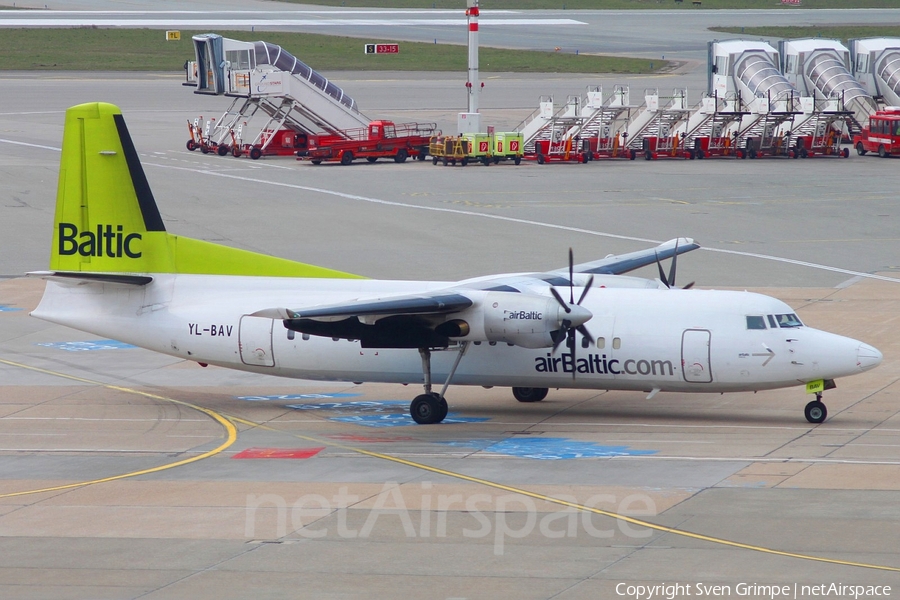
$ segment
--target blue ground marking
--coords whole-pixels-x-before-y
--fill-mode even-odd
[[[18,308],[10,306],[11,305],[0,304],[0,312],[10,312],[21,311],[22,309],[23,308]]]
[[[446,445],[464,447],[472,447],[487,452],[541,460],[563,460],[579,458],[629,456],[639,456],[657,454],[657,450],[644,450],[632,449],[627,446],[608,446],[566,438],[540,438],[520,439],[516,438],[499,441],[493,440],[478,439],[466,441],[459,441],[437,442]]]
[[[276,395],[254,396],[245,396],[235,397],[238,399],[248,401],[267,401],[290,400],[321,399],[347,398],[360,396],[362,394],[352,393],[312,393],[310,394],[296,394]],[[306,406],[316,406],[312,405],[299,404],[301,405],[290,405],[289,408],[294,408],[301,409]]]
[[[356,424],[361,426],[381,428],[386,427],[396,427],[417,425],[408,412],[409,402],[400,400],[328,402],[312,403],[290,404],[285,407],[305,411],[312,410],[337,412],[343,416],[327,417],[332,421]],[[464,423],[481,422],[489,420],[488,418],[471,418],[458,416],[454,413],[449,413],[442,423]],[[354,396],[359,394],[333,394],[333,398]],[[241,399],[252,399],[265,397],[244,397]],[[303,395],[307,397],[312,395]]]
[[[137,348],[137,346],[132,345],[114,340],[105,340],[77,341],[38,343],[38,346],[48,347],[72,352],[85,351],[131,349]]]
[[[330,421],[350,423],[363,426],[379,428],[390,427],[399,427],[417,425],[408,412],[406,413],[395,413],[372,415],[359,415],[329,418]],[[442,424],[482,422],[490,420],[487,418],[480,418],[460,417],[453,413],[449,413],[447,417],[442,421]]]

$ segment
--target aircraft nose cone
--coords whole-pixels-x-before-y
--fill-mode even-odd
[[[881,352],[875,348],[866,344],[860,344],[857,353],[857,364],[860,369],[864,371],[871,369],[879,365],[882,361],[883,356]]]
[[[570,305],[571,312],[565,315],[565,318],[571,322],[573,327],[577,327],[585,323],[591,319],[593,315],[588,309],[578,305]]]

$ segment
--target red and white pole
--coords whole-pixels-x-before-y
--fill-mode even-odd
[[[479,108],[479,96],[481,88],[479,76],[478,36],[479,26],[478,22],[479,12],[479,0],[467,0],[467,8],[466,12],[468,24],[468,78],[466,86],[468,91],[468,113],[477,113]]]

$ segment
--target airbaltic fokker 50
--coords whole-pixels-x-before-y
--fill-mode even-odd
[[[380,281],[218,245],[167,233],[120,111],[110,104],[90,103],[68,109],[66,116],[50,270],[31,274],[48,280],[43,299],[32,315],[39,318],[203,364],[296,378],[354,382],[424,383],[425,393],[414,398],[409,411],[420,425],[442,422],[448,410],[444,395],[449,384],[511,387],[519,402],[540,401],[551,388],[689,392],[753,391],[803,385],[817,397],[805,407],[806,419],[817,424],[827,417],[821,394],[836,378],[866,371],[881,363],[881,352],[861,342],[804,326],[787,304],[767,296],[745,292],[680,289],[674,286],[676,257],[699,246],[683,237],[650,249],[573,266],[555,272],[507,274],[453,282]],[[657,263],[660,280],[638,279],[620,274]],[[660,261],[672,258],[668,277]],[[432,379],[443,385],[439,393],[432,392]]]

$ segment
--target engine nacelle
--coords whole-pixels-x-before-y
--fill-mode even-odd
[[[562,322],[566,317],[565,311],[555,299],[526,294],[505,292],[489,292],[485,297],[482,305],[484,333],[488,341],[505,342],[527,348],[540,348],[552,346],[554,342],[550,333],[559,330]]]

